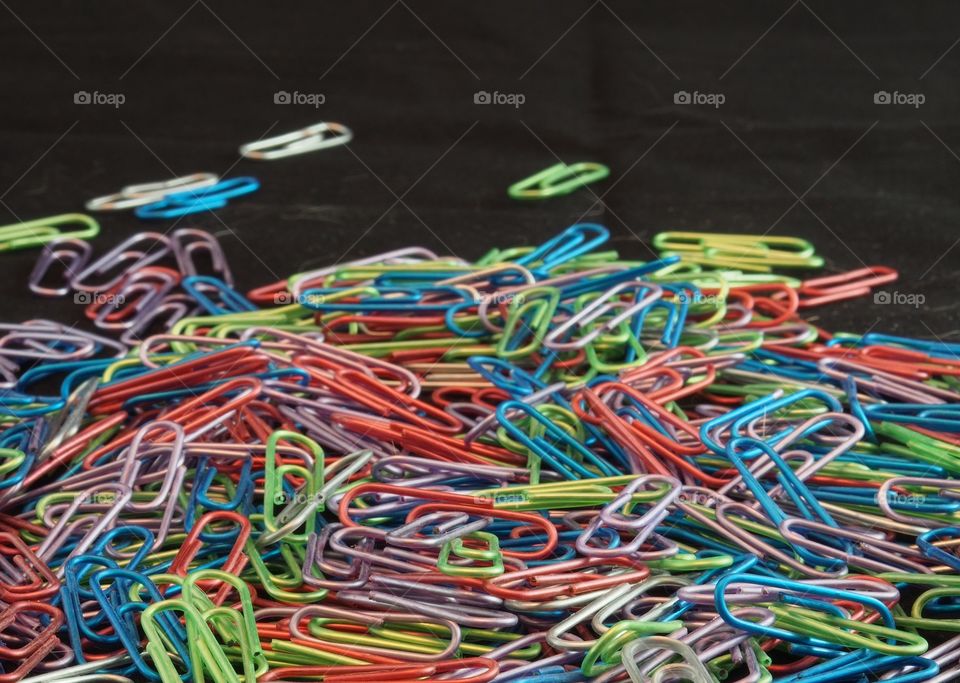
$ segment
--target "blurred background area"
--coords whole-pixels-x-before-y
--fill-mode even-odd
[[[0,224],[81,210],[85,201],[127,185],[201,171],[258,177],[262,188],[217,212],[146,224],[128,212],[99,215],[98,253],[137,231],[201,226],[220,237],[242,291],[308,269],[412,244],[475,259],[490,248],[539,243],[576,221],[600,222],[612,231],[612,247],[631,258],[652,259],[651,237],[662,230],[697,230],[798,236],[809,239],[826,260],[826,273],[879,264],[897,268],[901,280],[889,290],[913,296],[909,304],[861,299],[816,311],[815,320],[833,329],[903,333],[951,341],[960,336],[960,202],[960,93],[960,6],[947,2],[912,3],[808,0],[748,2],[506,1],[287,2],[272,4],[218,0],[120,1],[0,0]],[[42,316],[69,322],[82,319],[82,308],[66,300],[36,299],[25,286],[38,250],[2,254],[0,317],[7,322]],[[240,158],[239,145],[326,120],[348,124],[356,136],[348,146],[266,163]],[[506,186],[560,161],[599,161],[612,169],[608,179],[564,197],[526,204],[507,198]]]

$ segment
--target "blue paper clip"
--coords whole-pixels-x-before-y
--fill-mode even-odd
[[[604,227],[598,224],[586,223],[579,223],[573,225],[536,248],[531,252],[515,260],[516,264],[527,266],[536,263],[536,271],[545,274],[554,268],[594,249],[606,242],[609,238],[609,231]]]
[[[792,504],[805,519],[818,521],[830,527],[838,528],[837,524],[802,480],[799,479],[781,455],[766,443],[757,439],[746,437],[739,437],[732,440],[727,444],[726,455],[734,465],[740,474],[744,485],[748,488],[769,519],[778,527],[788,516],[752,472],[739,451],[753,451],[758,449],[772,461],[776,467],[776,478]],[[791,546],[796,553],[806,561],[831,570],[841,568],[844,564],[843,560],[819,556],[800,546]],[[846,552],[850,552],[849,543],[832,539],[817,539],[836,548],[838,541]]]
[[[153,551],[155,540],[155,535],[145,527],[133,525],[125,525],[108,531],[91,547],[90,554],[97,556],[119,555],[120,551],[128,546],[136,546],[137,541],[140,545],[126,563],[125,568],[132,571],[137,569],[142,561]],[[126,545],[117,543],[118,539],[126,538],[132,539]]]
[[[960,352],[960,344],[947,342],[916,339],[872,332],[862,336],[858,341],[857,346],[876,345],[882,345],[898,347],[920,351],[929,355],[954,360]],[[826,345],[831,346],[842,343],[845,339],[840,337],[836,341],[832,340]]]
[[[105,635],[100,631],[107,622],[107,617],[101,610],[87,616],[82,607],[84,603],[94,599],[93,593],[81,584],[81,577],[95,568],[104,569],[120,569],[112,559],[87,555],[77,555],[66,562],[62,586],[60,594],[61,604],[66,620],[68,638],[74,650],[78,663],[86,663],[83,648],[83,639],[102,645],[115,645],[120,642],[116,634]]]
[[[233,289],[223,281],[217,278],[209,276],[189,276],[182,279],[181,286],[189,294],[211,315],[224,315],[232,313],[251,312],[259,309],[245,297]],[[219,303],[213,300],[207,293],[214,293],[219,300]]]
[[[834,397],[823,391],[815,389],[805,389],[783,396],[771,395],[748,403],[702,424],[700,430],[701,441],[711,450],[723,456],[727,448],[713,438],[713,431],[720,432],[729,427],[732,439],[738,437],[744,425],[759,416],[771,416],[780,410],[806,399],[813,398],[823,401],[827,412],[844,412],[841,403]],[[787,427],[765,441],[769,444],[775,445],[784,439],[791,432],[791,428]],[[825,421],[809,428],[802,436],[806,436],[828,426],[831,422]],[[750,452],[741,454],[741,457],[752,458],[760,455],[761,451],[753,448]]]
[[[483,356],[469,356],[466,363],[483,378],[498,388],[508,393],[513,398],[518,399],[545,388],[548,386],[525,370],[500,358]]]
[[[326,296],[341,291],[337,289],[314,288],[303,291],[300,304],[312,310],[330,312],[334,311],[363,312],[398,311],[411,313],[444,312],[451,304],[449,300],[433,303],[421,303],[426,297],[448,296],[453,297],[456,301],[473,303],[467,290],[449,286],[439,287],[409,288],[405,287],[381,288],[374,290],[365,291],[360,296],[360,301],[339,300],[327,303]]]
[[[500,403],[496,412],[498,420],[511,436],[522,444],[567,479],[594,478],[601,476],[614,476],[619,474],[618,470],[606,462],[580,442],[570,436],[535,408],[525,403],[511,400]],[[511,418],[519,413],[527,417],[544,429],[543,436],[532,436],[511,422]],[[563,448],[570,448],[581,457],[584,462],[589,462],[598,468],[602,474],[594,473],[565,452]]]
[[[253,177],[246,176],[222,180],[215,185],[188,191],[168,194],[159,201],[139,207],[134,212],[140,219],[164,219],[177,218],[185,215],[222,208],[227,205],[229,199],[252,193],[259,189],[259,181]]]
[[[595,291],[605,291],[622,282],[636,280],[679,262],[680,258],[676,256],[668,256],[638,266],[610,274],[585,279],[560,287],[561,297],[565,299],[575,298],[583,294]]]
[[[97,571],[90,580],[90,590],[123,647],[127,649],[132,661],[132,666],[128,673],[137,673],[147,680],[160,681],[160,675],[152,669],[141,654],[140,637],[133,615],[144,610],[149,605],[144,602],[131,600],[129,596],[131,587],[137,585],[146,593],[152,603],[161,602],[164,597],[150,578],[144,575],[127,569],[111,568]],[[192,669],[193,664],[188,653],[187,632],[171,613],[163,613],[157,619],[168,641],[187,669],[179,676],[182,681],[195,680]],[[108,584],[110,588],[104,589],[103,584]]]
[[[872,420],[880,422],[884,421],[911,424],[932,430],[955,433],[960,432],[960,404],[920,404],[902,403],[900,404],[874,404],[863,408],[867,416]]]
[[[896,631],[895,619],[887,606],[875,597],[832,587],[749,573],[737,573],[722,576],[715,584],[714,596],[717,611],[726,623],[743,631],[763,637],[770,637],[805,646],[825,647],[835,650],[841,647],[820,639],[797,633],[775,626],[766,626],[743,619],[732,613],[726,601],[726,592],[731,583],[751,584],[775,589],[767,602],[778,602],[820,607],[828,612],[836,608],[830,603],[816,600],[814,596],[821,596],[831,601],[842,600],[852,601],[873,609],[880,615],[883,627]]]
[[[917,537],[917,544],[920,549],[927,557],[943,563],[950,567],[956,571],[960,571],[960,558],[935,545],[935,542],[939,540],[954,540],[960,537],[960,527],[943,527],[925,532]]]
[[[883,678],[889,683],[922,683],[932,679],[941,671],[937,662],[920,656],[906,657],[886,655],[862,649],[850,652],[805,669],[802,672],[778,679],[778,683],[832,683],[840,681],[880,680],[876,677],[885,672],[899,670],[906,667],[917,667],[914,671],[892,678]],[[869,673],[870,678],[859,678]]]

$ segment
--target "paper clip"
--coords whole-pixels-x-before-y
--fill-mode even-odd
[[[899,683],[924,683],[932,681],[948,682],[952,677],[937,676],[940,671],[938,663],[924,656],[893,656],[862,650],[856,650],[810,667],[798,674],[778,679],[778,683],[832,683],[838,680],[865,680],[865,676],[878,680],[893,680]],[[913,670],[908,673],[903,673],[892,678],[886,674],[890,672],[902,672],[905,667]]]
[[[0,578],[0,599],[8,603],[31,600],[43,600],[57,594],[60,589],[60,583],[56,576],[43,561],[39,559],[29,547],[16,535],[0,531],[0,555],[3,559],[3,564],[8,568]],[[7,573],[15,567],[19,570],[8,579]]]
[[[332,122],[321,122],[296,131],[242,145],[239,150],[242,157],[258,160],[273,160],[329,148],[349,143],[353,137],[353,131],[343,124]]]
[[[799,290],[800,299],[799,308],[808,308],[867,295],[877,286],[897,281],[898,275],[896,270],[882,266],[872,266],[834,275],[805,280]]]
[[[0,674],[0,683],[10,683],[21,680],[28,673],[34,669],[55,649],[62,645],[56,635],[64,620],[64,614],[55,607],[40,602],[24,601],[5,605],[0,615],[0,633],[4,644],[0,649],[0,659],[16,664],[16,668]],[[32,624],[35,631],[24,638],[23,616],[28,614],[43,615],[43,619],[35,618],[27,620],[26,624]],[[20,647],[13,647],[12,643],[24,642]]]
[[[100,292],[108,290],[117,285],[132,272],[139,270],[167,256],[171,250],[171,241],[166,235],[155,232],[142,232],[129,237],[73,275],[70,280],[70,286],[74,289],[89,292]],[[107,277],[105,282],[91,282],[94,276]]]
[[[116,285],[95,297],[89,297],[93,300],[84,311],[85,316],[94,322],[97,327],[108,329],[128,329],[138,324],[143,317],[148,315],[179,282],[179,273],[171,269],[151,266],[135,271]]]
[[[552,238],[515,260],[516,263],[546,274],[553,269],[594,250],[608,241],[610,235],[609,230],[599,224],[589,223],[577,223],[567,228]],[[569,292],[567,296],[573,296],[574,292]],[[610,285],[618,283],[610,281]]]
[[[178,218],[182,216],[225,207],[230,199],[252,193],[259,189],[259,182],[256,178],[245,176],[221,180],[215,184],[193,190],[173,193],[165,195],[158,201],[138,207],[134,212],[138,217],[144,219],[161,219]]]
[[[36,294],[44,296],[64,296],[71,291],[70,280],[80,271],[84,268],[92,253],[92,247],[88,242],[78,239],[67,238],[54,241],[45,245],[30,275],[28,283],[30,290]],[[42,283],[55,261],[61,264],[64,282],[59,286],[49,286]]]
[[[64,238],[85,239],[92,238],[99,234],[100,228],[98,223],[92,218],[83,214],[63,214],[0,227],[0,251],[11,251],[39,246]],[[61,226],[78,226],[73,229],[61,230]]]
[[[891,655],[920,655],[927,650],[927,641],[917,634],[896,629],[893,616],[887,606],[878,598],[868,594],[843,589],[825,582],[796,581],[755,574],[727,574],[716,583],[714,592],[717,611],[728,624],[750,633],[774,637],[797,645],[826,646],[829,650],[840,645],[867,649]],[[771,603],[768,608],[777,615],[776,626],[764,626],[739,618],[732,613],[727,603],[735,599],[739,602]],[[871,622],[854,620],[837,611],[831,600],[845,600],[874,610],[883,622],[882,626]],[[747,588],[753,585],[764,588],[754,592]],[[778,603],[789,603],[789,609]],[[796,630],[789,630],[783,626],[791,626]]]
[[[682,251],[703,251],[711,247],[720,248],[734,247],[742,249],[747,253],[768,253],[772,251],[792,254],[797,257],[811,257],[816,251],[811,243],[800,238],[784,236],[677,231],[659,232],[653,239],[653,246],[659,250]]]
[[[122,188],[120,192],[91,199],[85,204],[85,208],[90,211],[111,211],[128,209],[156,202],[166,195],[172,193],[198,189],[216,184],[220,180],[218,175],[210,173],[196,173],[163,181],[151,182],[129,185]]]
[[[220,279],[229,286],[233,287],[233,278],[226,257],[218,240],[211,234],[202,230],[187,228],[182,228],[175,231],[172,236],[172,246],[179,270],[186,276],[209,275]],[[205,253],[213,272],[203,273],[199,272],[196,261],[196,255]]]
[[[960,571],[960,558],[956,554],[952,554],[937,545],[937,541],[954,544],[960,536],[960,527],[942,527],[934,530],[927,531],[917,537],[917,543],[922,552],[929,557],[943,563],[955,571]]]
[[[209,315],[221,315],[242,312],[251,312],[259,310],[241,294],[232,289],[227,283],[215,277],[207,276],[192,275],[184,278],[181,283],[183,290],[195,300]]]
[[[664,255],[680,255],[684,262],[707,266],[763,273],[768,272],[774,267],[787,268],[817,268],[823,265],[823,259],[815,253],[815,248],[811,243],[801,238],[782,236],[670,231],[657,234],[653,240],[654,247]]]
[[[960,406],[952,404],[905,403],[897,404],[878,404],[864,407],[868,418],[878,421],[886,421],[910,424],[941,432],[960,433]]]
[[[591,183],[604,179],[609,175],[609,168],[601,164],[593,162],[580,162],[568,164],[561,162],[545,169],[527,178],[512,184],[508,189],[508,195],[514,199],[523,200],[544,199],[568,194]]]

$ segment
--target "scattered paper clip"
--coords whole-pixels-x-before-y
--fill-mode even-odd
[[[604,165],[593,162],[578,162],[573,164],[559,163],[547,168],[527,178],[512,184],[508,189],[508,195],[514,199],[523,200],[544,199],[568,194],[582,187],[605,178],[609,175],[609,169]]]
[[[258,160],[273,160],[348,144],[353,138],[353,131],[343,124],[332,122],[321,122],[296,131],[242,145],[239,150],[242,157]]]
[[[225,207],[230,199],[252,193],[259,189],[259,181],[255,178],[247,176],[220,180],[215,184],[190,190],[167,194],[155,202],[135,208],[135,214],[141,219],[168,219],[205,211],[210,211]]]
[[[85,204],[85,208],[90,211],[113,211],[134,208],[159,201],[166,195],[177,192],[184,192],[214,185],[221,179],[216,175],[211,173],[196,173],[190,175],[174,178],[170,180],[135,184],[123,187],[118,193],[98,197],[90,200]]]
[[[88,239],[99,234],[99,225],[92,217],[82,214],[63,214],[0,227],[0,251],[10,251],[41,246],[53,241],[71,238],[76,239]],[[66,226],[73,226],[68,229],[62,229]]]
[[[763,235],[763,236],[715,233],[671,231],[654,235],[653,246],[660,251],[661,256],[679,255],[684,262],[707,266],[757,272],[769,272],[774,268],[818,268],[823,266],[823,259],[815,253],[813,245],[808,241],[794,237]]]

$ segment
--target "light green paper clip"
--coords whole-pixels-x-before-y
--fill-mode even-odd
[[[560,162],[512,185],[508,189],[509,196],[515,199],[522,200],[543,199],[568,194],[579,188],[607,177],[610,170],[604,165],[593,162],[578,162],[570,165]]]
[[[92,218],[84,214],[62,214],[58,215],[0,227],[0,251],[9,251],[40,246],[57,239],[70,238],[84,239],[96,236],[100,232],[99,224]],[[73,225],[78,224],[83,227],[71,230],[61,230],[61,226]]]

